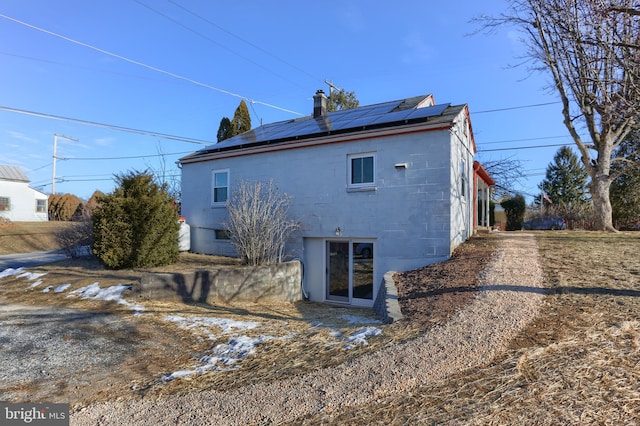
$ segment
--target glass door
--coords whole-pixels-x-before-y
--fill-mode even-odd
[[[326,259],[327,264],[326,273],[326,299],[361,306],[372,306],[374,297],[373,292],[374,288],[373,281],[374,249],[374,242],[358,241],[352,240],[348,241],[326,241]]]
[[[349,302],[350,295],[349,274],[349,243],[342,241],[327,241],[326,245],[327,249],[327,275],[326,279],[327,299],[336,301]]]

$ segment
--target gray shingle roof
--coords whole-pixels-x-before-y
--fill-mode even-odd
[[[460,113],[464,106],[451,106],[449,103],[420,107],[421,103],[430,96],[415,97],[333,112],[328,113],[324,116],[316,118],[310,116],[263,125],[219,143],[210,145],[178,160],[187,162],[191,160],[195,160],[210,153],[235,150],[266,144],[275,144],[287,141],[319,137],[338,134],[390,127],[422,122],[449,123]]]
[[[27,182],[31,181],[24,173],[20,167],[16,166],[4,165],[0,165],[0,180],[18,181]]]

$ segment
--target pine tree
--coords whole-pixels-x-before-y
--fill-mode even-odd
[[[231,120],[227,117],[223,117],[220,122],[219,128],[217,134],[217,142],[221,142],[234,136],[232,131]]]
[[[558,150],[554,157],[553,162],[548,165],[546,172],[546,177],[538,187],[551,199],[554,204],[578,207],[584,205],[588,202],[588,191],[587,184],[588,174],[570,147],[564,146]]]
[[[628,228],[635,229],[640,221],[640,152],[637,147],[640,143],[640,131],[635,131],[619,146],[616,155],[627,160],[615,162],[612,168],[612,173],[617,176],[611,186],[610,196],[613,210],[613,219],[620,224],[622,228]]]
[[[246,103],[242,99],[234,113],[233,119],[231,120],[227,117],[222,117],[217,134],[217,139],[219,143],[225,140],[248,131],[251,130],[251,118]]]
[[[244,133],[251,130],[251,119],[246,103],[242,99],[239,105],[236,109],[231,123],[232,129],[233,127],[234,136]]]
[[[94,237],[93,252],[106,266],[116,269],[130,267],[150,267],[170,264],[178,261],[178,215],[172,198],[168,193],[166,185],[159,186],[155,183],[151,174],[146,172],[131,172],[115,177],[118,185],[114,192],[98,199],[100,206],[93,211],[93,223]]]

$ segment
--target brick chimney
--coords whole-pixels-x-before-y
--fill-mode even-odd
[[[327,98],[323,90],[319,89],[316,93],[313,98],[314,98],[314,102],[313,117],[317,118],[325,116],[327,112]]]

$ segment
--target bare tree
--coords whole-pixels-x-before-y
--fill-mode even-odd
[[[524,176],[522,162],[512,156],[504,158],[491,160],[485,160],[481,161],[483,167],[496,183],[495,192],[495,196],[499,198],[507,194],[513,194],[517,192],[515,186],[520,183]]]
[[[596,229],[614,231],[612,220],[612,210],[609,194],[611,184],[616,176],[611,167],[614,162],[627,160],[616,155],[616,149],[629,133],[640,125],[637,107],[640,103],[639,57],[640,33],[640,7],[637,0],[509,0],[509,10],[498,17],[480,17],[484,29],[492,29],[506,24],[518,27],[524,36],[523,40],[528,49],[527,55],[536,64],[532,69],[549,71],[553,79],[553,87],[561,98],[563,120],[581,155],[581,159],[590,177],[589,190],[593,200]],[[582,139],[584,130],[591,140]]]
[[[156,166],[145,160],[145,162],[147,169],[153,176],[156,183],[161,186],[166,186],[168,192],[178,204],[181,200],[181,194],[180,171],[176,165],[170,168],[167,162],[166,155],[161,145],[157,143],[158,162]]]
[[[291,199],[286,193],[281,193],[271,179],[268,183],[260,182],[242,181],[233,190],[227,207],[229,218],[225,225],[234,246],[239,253],[249,265],[259,265],[280,262],[284,260],[286,242],[293,233],[301,228],[300,224],[288,217],[288,211]]]

